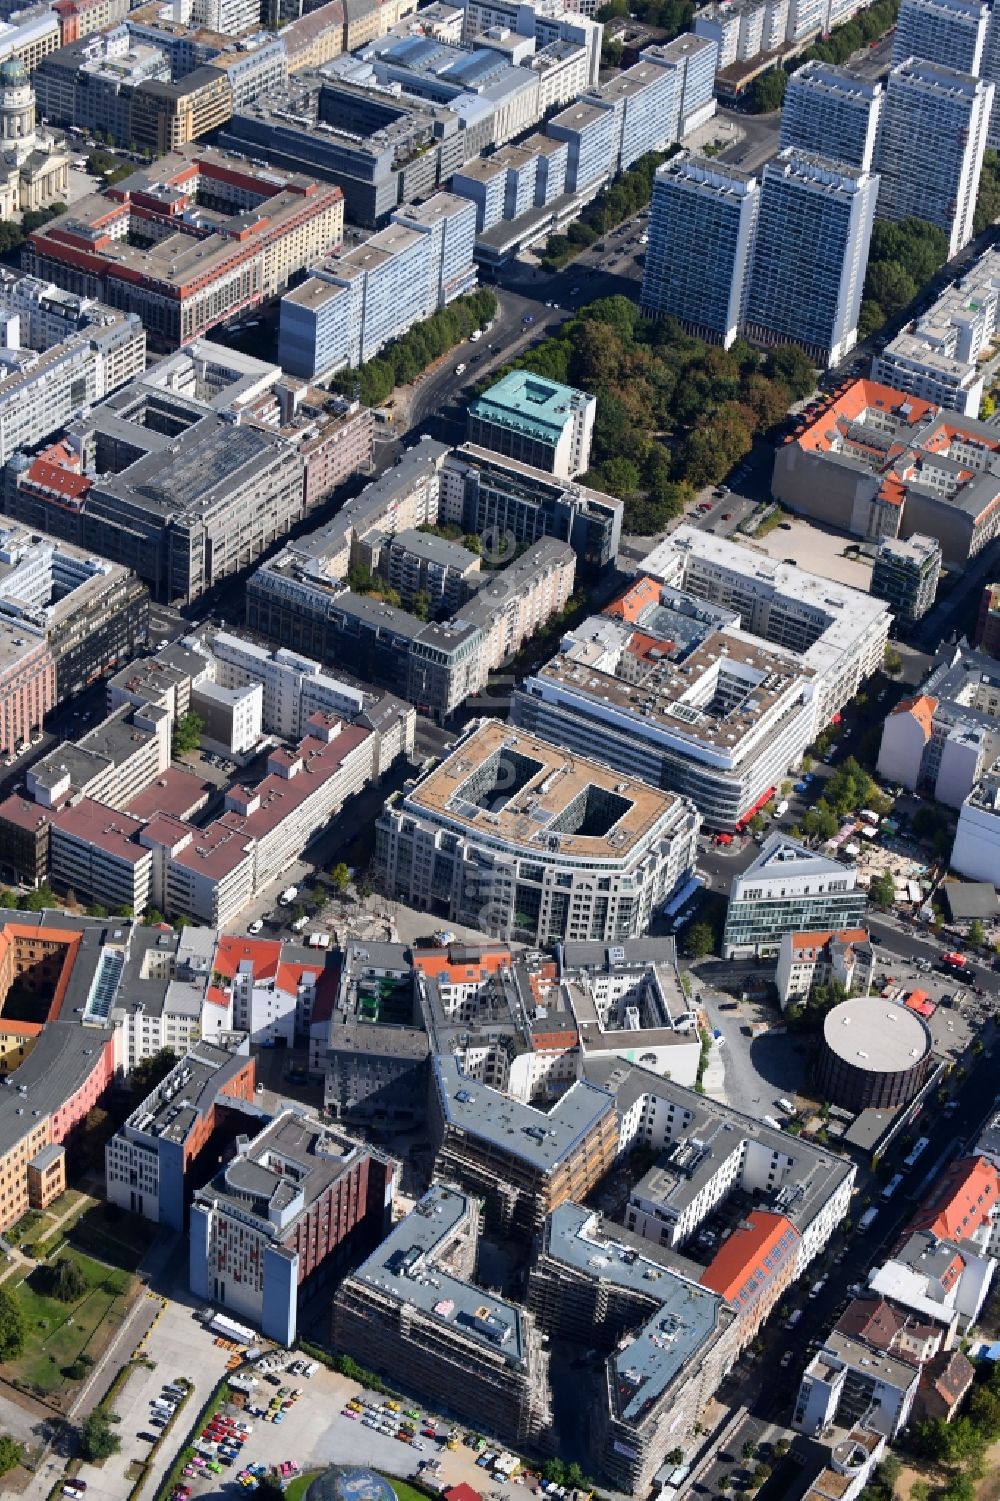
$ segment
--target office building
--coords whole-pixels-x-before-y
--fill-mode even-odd
[[[585,1198],[615,1163],[618,1149],[618,1122],[611,1093],[582,1079],[576,1082],[547,1110],[513,1100],[497,1089],[465,1076],[453,1055],[440,1054],[431,1059],[430,1129],[435,1148],[435,1177],[454,1182],[483,1202],[487,1220],[503,1233],[529,1237],[560,1204]]]
[[[192,1188],[191,1171],[219,1124],[219,1117],[229,1102],[238,1111],[241,1102],[252,1103],[255,1098],[255,1061],[244,1052],[231,1052],[201,1040],[174,1065],[164,1078],[130,1115],[120,1130],[108,1142],[105,1149],[105,1179],[107,1202],[180,1232],[185,1231],[187,1210]],[[249,1124],[256,1111],[245,1116]]]
[[[105,194],[91,194],[31,236],[24,250],[24,269],[47,278],[68,290],[99,297],[141,318],[152,348],[171,351],[219,323],[280,293],[294,273],[311,265],[342,239],[344,200],[337,189],[296,174],[261,168],[216,151],[188,146],[137,172]],[[250,250],[244,239],[247,213],[252,214],[255,232]],[[178,195],[187,204],[183,219],[172,211]]]
[[[476,285],[474,260],[475,208],[466,198],[453,193],[438,193],[419,206],[404,206],[395,212],[389,225],[365,242],[317,264],[308,278],[280,300],[279,360],[283,368],[310,379],[346,366],[355,367],[373,358],[384,345]]]
[[[919,535],[938,540],[946,564],[962,567],[1000,532],[1000,476],[996,475],[997,431],[987,423],[963,417],[899,390],[863,378],[852,382],[784,442],[775,454],[772,493],[794,511],[876,543],[882,537],[909,539]]]
[[[870,587],[872,595],[888,602],[895,617],[904,625],[913,624],[927,613],[935,601],[942,560],[941,546],[937,539],[916,533],[905,541],[898,538],[884,537],[879,541],[874,561]]]
[[[504,455],[539,470],[545,470],[567,480],[588,469],[596,405],[595,396],[524,371],[511,371],[470,403],[467,410],[467,442]]]
[[[846,68],[836,67],[814,59],[794,71],[790,76],[781,115],[780,146],[827,157],[866,172],[872,168],[878,128],[884,96],[883,85],[877,80],[870,80]]]
[[[337,1348],[388,1376],[432,1409],[444,1406],[469,1423],[496,1433],[518,1448],[534,1445],[552,1422],[547,1360],[533,1317],[515,1304],[477,1287],[472,1279],[477,1257],[479,1208],[474,1199],[448,1184],[435,1183],[371,1256],[341,1283],[333,1302],[332,1336]]]
[[[856,342],[857,326],[879,179],[867,171],[803,152],[785,148],[763,168],[758,216],[746,312],[746,332],[751,339],[765,344],[796,343],[819,365],[837,364]]]
[[[492,32],[499,33],[506,31],[520,37],[532,37],[540,50],[556,42],[566,42],[583,46],[588,56],[588,83],[593,86],[599,82],[600,60],[604,28],[586,10],[572,11],[548,0],[485,0],[468,0],[461,8],[461,40],[467,44]]]
[[[749,273],[760,195],[756,177],[704,157],[683,153],[658,168],[654,181],[641,300],[642,311],[655,316],[673,316],[698,337],[730,348],[744,322]]]
[[[752,864],[731,882],[723,945],[723,958],[778,955],[783,934],[854,929],[862,926],[867,904],[866,893],[858,884],[854,868],[809,850],[779,833],[768,836]]]
[[[89,555],[54,538],[28,530],[0,516],[0,622],[15,634],[43,636],[55,665],[55,697],[61,701],[136,654],[140,643],[145,639],[148,623],[148,592],[136,577],[120,566]]]
[[[875,157],[875,169],[879,176],[878,216],[896,222],[915,217],[937,225],[946,234],[949,258],[957,254],[972,238],[974,214],[995,86],[980,78],[930,62],[910,59],[894,67],[889,74]],[[922,144],[931,139],[937,143],[935,151],[926,154]]]
[[[817,732],[816,708],[819,702],[815,672],[790,651],[770,645],[740,626],[737,612],[707,604],[694,595],[643,576],[596,617],[590,617],[564,636],[559,653],[515,690],[510,709],[511,722],[658,787],[691,799],[710,829],[740,830],[774,796],[785,774],[797,764]]]
[[[119,392],[70,429],[71,444],[60,443],[33,459],[19,453],[5,470],[5,509],[30,526],[44,526],[75,543],[130,567],[159,599],[183,602],[194,599],[218,580],[250,564],[303,514],[303,462],[295,447],[267,425],[233,424],[185,397],[137,384]]]
[[[443,762],[388,805],[378,820],[376,857],[386,892],[410,904],[477,927],[495,937],[545,944],[564,938],[590,938],[611,942],[628,939],[647,931],[655,906],[680,888],[693,867],[700,817],[690,803],[642,783],[619,781],[620,774],[524,733],[506,737],[500,721],[484,720],[475,725]],[[492,807],[488,833],[476,820],[483,807]]]
[[[147,80],[171,81],[170,59],[162,49],[133,39],[126,26],[121,25],[110,31],[72,42],[46,57],[32,76],[39,111],[50,122],[67,127],[73,126],[88,132],[98,130],[118,143],[127,145],[131,137],[131,104],[134,91]]]
[[[881,669],[891,616],[885,604],[856,590],[787,563],[777,563],[736,543],[684,525],[646,556],[642,572],[669,586],[681,589],[702,602],[738,613],[741,630],[792,653],[803,667],[815,673],[817,731],[834,717],[870,675]]]
[[[723,1377],[784,1292],[823,1249],[848,1210],[856,1171],[850,1164],[811,1143],[745,1117],[633,1064],[604,1059],[586,1064],[586,1076],[614,1094],[624,1152],[635,1146],[657,1160],[630,1195],[623,1228],[572,1202],[557,1206],[546,1220],[529,1273],[527,1303],[550,1340],[591,1340],[606,1359],[606,1390],[594,1409],[589,1438],[593,1465],[616,1489],[642,1495],[674,1446],[686,1447]],[[707,1222],[719,1210],[741,1220],[721,1243]],[[664,1321],[674,1338],[663,1339]]]
[[[984,56],[991,15],[990,6],[982,0],[902,0],[893,41],[892,62],[894,67],[912,58],[929,61],[959,72],[979,76],[983,71]]]
[[[995,714],[1000,696],[1000,668],[995,660],[961,644],[944,650],[916,694],[898,702],[884,723],[877,767],[880,775],[912,790],[927,789],[937,801],[959,810],[984,771],[1000,756],[1000,728]]]
[[[848,995],[868,996],[874,975],[874,953],[867,930],[858,928],[834,932],[785,932],[781,937],[775,976],[780,1006],[783,1011],[790,1005],[804,1006],[814,986],[840,984]]]
[[[190,1213],[190,1286],[193,1294],[259,1327],[265,1335],[288,1347],[295,1342],[299,1304],[316,1295],[386,1231],[391,1217],[394,1168],[389,1160],[296,1109],[284,1109],[238,1150],[237,1155],[195,1194]]]

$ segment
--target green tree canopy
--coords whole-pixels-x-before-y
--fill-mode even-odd
[[[6,1285],[0,1283],[0,1361],[9,1361],[17,1358],[23,1351],[27,1332],[24,1314],[20,1304]]]
[[[99,1409],[95,1409],[85,1420],[80,1431],[80,1447],[83,1458],[92,1462],[98,1462],[118,1453],[121,1447],[120,1437],[111,1424],[107,1415]]]
[[[204,720],[195,711],[189,711],[176,721],[173,732],[173,754],[177,756],[187,754],[197,749],[200,743],[201,736],[205,728]]]
[[[22,1455],[21,1448],[17,1441],[8,1435],[0,1435],[0,1477],[21,1463]]]
[[[705,957],[713,951],[715,942],[712,928],[708,923],[694,923],[687,931],[684,937],[684,947],[687,954],[693,958]]]
[[[756,78],[750,88],[752,111],[759,114],[772,112],[781,108],[784,102],[788,81],[788,74],[781,68],[768,70]]]

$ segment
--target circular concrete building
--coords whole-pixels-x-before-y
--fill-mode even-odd
[[[907,1103],[919,1092],[931,1068],[932,1038],[926,1023],[913,1010],[878,997],[855,997],[837,1005],[826,1015],[816,1076],[819,1093],[828,1102],[856,1112],[869,1107],[892,1107]]]

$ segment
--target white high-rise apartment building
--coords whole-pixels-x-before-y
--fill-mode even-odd
[[[647,314],[676,316],[692,333],[728,348],[735,340],[743,319],[760,192],[755,176],[705,157],[683,153],[657,169],[654,183],[641,305]]]
[[[901,0],[892,59],[894,66],[913,58],[928,60],[959,71],[978,75],[981,71],[990,19],[990,6],[983,0]]]
[[[895,221],[918,217],[937,225],[948,235],[948,256],[953,257],[972,237],[975,206],[994,93],[994,83],[930,62],[910,58],[890,71],[874,163],[881,179],[877,209],[879,217]]]
[[[789,79],[781,120],[780,146],[819,154],[867,171],[872,167],[884,92],[881,82],[865,78],[846,69],[813,60],[796,70]]]
[[[749,337],[763,344],[797,343],[819,364],[835,364],[854,346],[879,179],[872,173],[821,157],[785,148],[764,169],[745,323]]]

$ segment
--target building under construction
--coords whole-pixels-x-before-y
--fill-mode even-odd
[[[367,1260],[341,1284],[333,1304],[333,1346],[388,1376],[403,1389],[430,1406],[442,1408],[516,1446],[536,1445],[551,1423],[547,1362],[533,1317],[507,1301],[484,1292],[470,1281],[475,1263],[479,1223],[479,1204],[457,1189],[436,1183]]]

